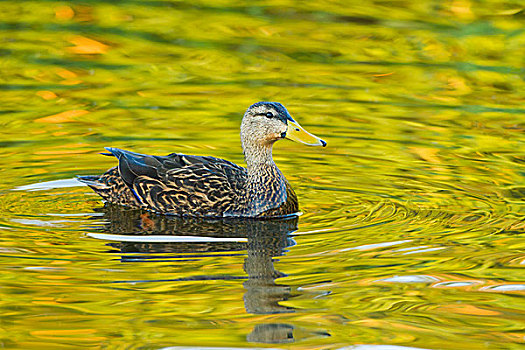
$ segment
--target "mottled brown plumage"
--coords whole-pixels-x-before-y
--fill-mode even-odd
[[[225,160],[213,157],[186,155],[174,153],[167,156],[157,156],[145,155],[108,147],[109,154],[119,159],[119,165],[98,176],[83,176],[78,179],[87,184],[107,202],[173,215],[207,217],[273,217],[289,215],[298,212],[297,196],[284,176],[274,163],[272,156],[272,149],[274,142],[285,137],[311,145],[327,145],[324,141],[308,133],[295,122],[281,104],[273,102],[258,102],[247,109],[241,125],[241,139],[247,167],[245,168]]]

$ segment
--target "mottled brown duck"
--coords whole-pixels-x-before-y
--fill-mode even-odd
[[[272,153],[273,144],[279,140],[285,138],[312,146],[326,146],[326,142],[303,129],[290,115],[282,104],[275,102],[258,102],[248,108],[242,120],[240,136],[246,164],[246,168],[225,160],[209,156],[198,156],[175,153],[165,156],[144,155],[115,148],[105,148],[110,152],[106,154],[117,158],[119,162],[117,166],[98,176],[81,176],[77,178],[88,185],[107,202],[169,215],[207,217],[274,217],[290,215],[298,212],[299,208],[296,194],[273,160]]]

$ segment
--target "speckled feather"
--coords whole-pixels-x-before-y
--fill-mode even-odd
[[[82,176],[78,179],[87,184],[107,202],[167,214],[182,216],[213,217],[269,217],[284,216],[298,212],[297,196],[284,176],[273,161],[272,148],[275,142],[287,136],[290,127],[290,133],[303,132],[308,141],[290,136],[294,140],[308,144],[326,146],[326,142],[306,132],[293,120],[284,106],[276,102],[258,102],[249,107],[244,115],[241,125],[241,141],[247,167],[242,167],[223,159],[212,157],[187,155],[174,153],[167,156],[156,156],[140,154],[115,148],[106,148],[111,156],[118,158],[118,167],[112,168],[101,176]]]
[[[228,161],[219,158],[173,154],[166,156],[149,156],[113,148],[107,148],[119,161],[119,166],[112,168],[102,175],[79,177],[79,180],[86,183],[107,202],[166,214],[183,216],[234,217],[282,216],[298,212],[298,203],[296,194],[277,167],[266,167],[255,182],[247,184],[249,177],[246,169]],[[281,182],[284,178],[284,189]]]

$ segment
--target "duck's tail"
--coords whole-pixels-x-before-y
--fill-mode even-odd
[[[107,184],[101,179],[103,175],[89,175],[85,176],[77,176],[76,179],[81,182],[84,183],[93,189],[96,190],[102,186],[107,186]]]
[[[117,167],[113,167],[105,173],[101,175],[78,176],[77,180],[87,185],[91,188],[106,201],[112,203],[130,206],[137,206],[137,202],[131,191],[121,178]]]
[[[112,187],[108,181],[107,173],[102,175],[77,176],[77,180],[88,185],[92,189],[106,201],[111,202],[113,190]]]
[[[110,169],[105,173],[101,175],[95,175],[77,176],[76,179],[81,182],[86,184],[91,188],[104,199],[107,200],[112,186],[115,186],[118,181],[114,181],[119,177],[117,167],[115,167]],[[105,152],[100,154],[108,156],[114,156],[114,154]],[[110,148],[107,150],[111,152]]]

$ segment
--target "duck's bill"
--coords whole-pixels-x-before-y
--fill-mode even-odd
[[[323,140],[316,136],[308,132],[303,128],[295,121],[287,120],[288,126],[286,133],[286,138],[290,140],[302,143],[311,146],[321,146],[325,147],[327,143]]]

